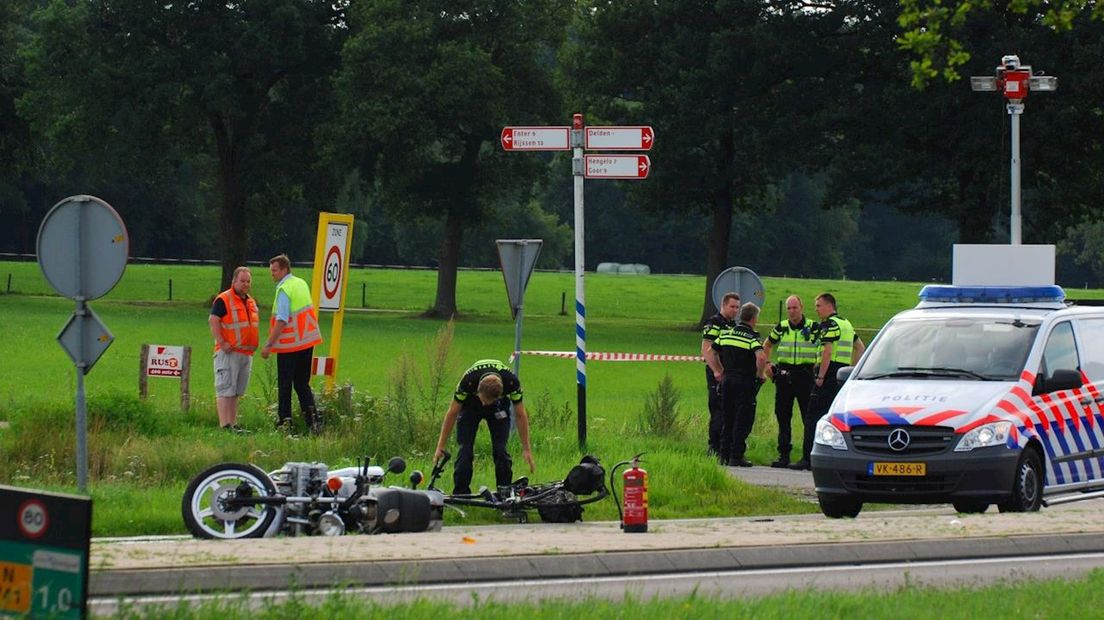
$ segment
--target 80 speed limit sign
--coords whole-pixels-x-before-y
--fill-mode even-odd
[[[21,504],[17,512],[18,524],[20,529],[24,535],[30,538],[37,538],[42,536],[46,531],[49,525],[49,520],[47,511],[45,506],[40,500],[32,499],[26,501]]]

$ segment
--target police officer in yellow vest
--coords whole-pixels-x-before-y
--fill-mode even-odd
[[[768,358],[776,352],[776,363],[768,366],[768,372],[775,384],[775,402],[774,411],[778,426],[778,443],[779,459],[771,463],[771,467],[784,468],[789,466],[792,445],[791,422],[794,402],[797,402],[802,422],[805,418],[814,382],[813,368],[817,359],[816,322],[803,314],[803,305],[799,296],[791,295],[786,300],[787,317],[774,326],[764,344],[764,351]]]
[[[317,412],[310,382],[313,348],[322,342],[317,316],[308,284],[302,279],[291,274],[290,261],[286,255],[282,254],[269,260],[270,270],[273,281],[277,284],[270,322],[270,331],[261,356],[267,359],[271,351],[277,353],[278,399],[278,427],[287,428],[291,423],[291,391],[294,386],[305,421],[312,432],[317,433],[321,428],[321,420]]]
[[[862,355],[865,345],[850,322],[838,315],[836,301],[831,293],[823,293],[816,298],[816,311],[821,320],[818,329],[818,362],[814,370],[814,390],[810,400],[810,415],[804,418],[804,435],[802,460],[791,465],[791,469],[810,469],[809,457],[811,452],[816,423],[828,411],[840,387],[837,378],[837,372],[841,367],[850,365]]]

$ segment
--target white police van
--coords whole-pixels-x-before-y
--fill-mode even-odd
[[[980,513],[995,503],[1001,511],[1036,511],[1043,505],[1104,496],[1104,308],[1069,304],[1059,286],[951,286],[924,286],[917,308],[897,314],[879,333],[856,366],[839,369],[842,386],[829,411],[818,423],[810,463],[822,512],[829,517],[857,516],[865,502],[910,503],[952,503],[959,512]]]

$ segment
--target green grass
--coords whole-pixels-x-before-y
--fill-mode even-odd
[[[97,500],[94,530],[98,535],[183,532],[178,499],[188,479],[214,462],[251,462],[272,470],[288,461],[319,460],[334,467],[348,465],[365,453],[382,460],[399,453],[414,467],[427,470],[444,409],[458,375],[473,359],[510,356],[515,333],[500,272],[463,270],[459,275],[459,318],[448,332],[446,323],[417,317],[432,301],[437,276],[433,271],[357,269],[351,275],[338,381],[354,386],[350,405],[331,398],[325,402],[328,428],[322,438],[288,438],[273,431],[274,360],[256,359],[250,391],[242,402],[241,424],[256,432],[243,438],[217,431],[207,314],[220,277],[217,267],[130,265],[115,290],[91,304],[116,339],[85,380],[89,401],[91,491]],[[733,480],[704,455],[707,414],[703,364],[696,362],[590,362],[587,366],[588,449],[609,465],[643,451],[651,477],[651,509],[655,518],[814,512],[815,505]],[[73,310],[74,302],[52,294],[35,263],[0,262],[0,283],[11,273],[13,294],[0,294],[0,316],[9,317],[9,330],[0,344],[0,418],[0,452],[7,466],[0,471],[0,483],[71,488],[75,482],[74,367],[54,338]],[[704,285],[703,277],[587,274],[587,350],[697,355],[700,350],[699,317]],[[575,363],[570,359],[524,356],[521,369],[538,468],[533,480],[558,479],[577,461]],[[818,291],[834,291],[845,315],[870,336],[895,312],[915,305],[918,283],[812,281],[766,278],[765,324],[778,318],[778,300],[797,292],[809,302]],[[526,300],[523,349],[573,351],[574,315],[559,315],[562,292],[573,307],[573,274],[539,272],[532,277]],[[141,344],[191,345],[193,352],[190,411],[180,411],[178,381],[151,377],[149,401],[136,400]],[[666,375],[680,393],[678,435],[661,438],[641,426],[646,402]],[[776,458],[772,384],[760,392],[758,417],[749,445],[749,458],[762,465]],[[474,484],[494,486],[486,431],[480,433]],[[266,268],[254,269],[254,291],[266,320],[273,287]],[[615,519],[614,505],[607,501],[587,509],[587,518]],[[151,496],[140,511],[132,509],[135,496],[147,489]],[[365,284],[368,309],[359,311],[361,282]],[[800,445],[800,422],[794,419],[794,445]],[[528,474],[518,458],[514,475]],[[328,335],[331,318],[323,316],[323,332]],[[173,280],[173,301],[168,301],[168,279]]]
[[[577,618],[629,619],[658,618],[697,620],[703,618],[755,618],[759,620],[790,620],[794,618],[894,620],[918,618],[972,619],[992,617],[996,611],[1004,618],[1064,618],[1091,617],[1104,601],[1104,570],[1096,569],[1082,579],[1018,583],[1011,582],[979,588],[946,589],[908,585],[892,591],[839,592],[815,590],[779,594],[759,598],[731,599],[697,595],[660,599],[629,597],[619,601],[588,599],[519,604],[474,600],[467,606],[421,600],[396,606],[365,602],[337,592],[315,606],[301,598],[252,610],[235,600],[207,603],[193,608],[184,604],[144,610],[127,610],[115,616],[122,618],[155,618],[232,620],[238,618],[276,619],[309,617],[324,620],[332,618],[465,619],[528,618],[535,620],[573,620]]]

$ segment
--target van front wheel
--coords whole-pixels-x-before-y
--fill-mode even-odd
[[[818,499],[821,510],[825,516],[836,519],[846,517],[854,518],[859,514],[863,506],[862,502],[856,499],[846,496],[818,494]]]
[[[1037,451],[1029,448],[1025,449],[1019,460],[1013,482],[1011,497],[997,505],[1001,512],[1034,512],[1040,509],[1042,501],[1043,477],[1043,470],[1042,463]]]

